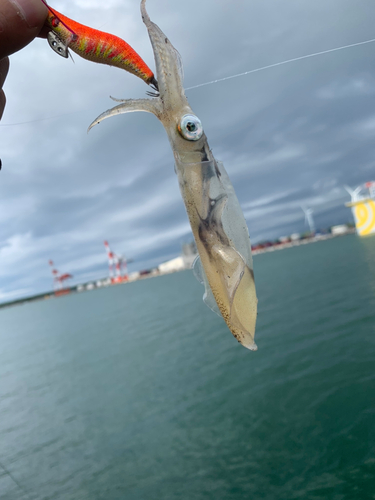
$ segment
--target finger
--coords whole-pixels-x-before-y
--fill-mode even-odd
[[[47,17],[48,9],[40,0],[0,0],[0,59],[1,59],[21,49],[33,40],[40,32]]]
[[[6,98],[3,90],[0,90],[0,120],[1,120],[4,110],[6,102]]]
[[[0,60],[0,113],[0,118],[1,120],[3,114],[6,102],[4,91],[1,89],[3,85],[9,69],[9,60],[6,56],[6,58]]]
[[[0,87],[1,89],[3,85],[6,78],[7,74],[9,70],[9,59],[8,57],[4,57],[6,58],[0,60]]]
[[[50,26],[44,25],[38,35],[38,37],[46,39],[48,34],[51,30]]]

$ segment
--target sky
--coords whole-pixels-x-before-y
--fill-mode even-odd
[[[8,102],[0,126],[0,155],[3,165],[0,175],[0,303],[52,289],[52,277],[48,262],[51,258],[60,272],[74,274],[73,284],[107,276],[108,266],[103,240],[108,240],[114,252],[133,259],[129,271],[146,269],[179,255],[182,243],[192,238],[174,170],[173,157],[164,128],[152,114],[132,113],[105,120],[87,134],[87,126],[101,113],[114,105],[109,96],[120,98],[143,98],[148,87],[133,75],[119,69],[88,62],[73,53],[74,63],[55,54],[45,40],[37,39],[11,58],[10,72],[4,87]],[[353,220],[350,210],[343,205],[350,199],[343,185],[354,187],[375,178],[375,42],[275,67],[186,91],[191,107],[201,120],[215,158],[223,162],[234,186],[245,215],[252,243],[307,230],[301,205],[313,208],[315,224],[319,229]],[[186,88],[298,57],[375,38],[375,3],[371,0],[230,0],[191,0],[187,2],[172,0],[148,0],[147,7],[151,19],[158,24],[182,56]],[[138,0],[51,0],[51,6],[76,21],[117,35],[126,40],[153,69],[153,56],[146,29],[142,22]]]

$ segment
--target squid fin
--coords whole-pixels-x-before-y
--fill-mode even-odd
[[[222,319],[222,315],[214,297],[210,287],[199,256],[197,256],[192,265],[193,273],[197,280],[205,287],[205,291],[203,297],[203,301],[206,305],[208,307]]]

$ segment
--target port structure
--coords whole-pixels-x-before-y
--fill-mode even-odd
[[[116,284],[121,283],[128,281],[128,274],[127,265],[130,260],[128,260],[122,255],[118,255],[112,251],[109,244],[105,239],[104,244],[106,250],[109,267],[109,278],[112,284]]]
[[[53,287],[55,296],[65,295],[66,294],[70,292],[70,290],[67,286],[66,281],[74,277],[71,274],[67,273],[62,274],[55,268],[53,260],[49,260],[49,264],[51,268],[51,272],[53,277]]]
[[[360,236],[367,236],[375,234],[375,181],[369,181],[353,189],[348,186],[344,186],[344,187],[351,197],[351,201],[345,204],[346,206],[351,207],[355,223],[357,234]]]

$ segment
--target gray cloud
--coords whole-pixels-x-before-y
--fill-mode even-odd
[[[181,243],[191,238],[173,167],[173,157],[164,130],[153,116],[144,114],[123,115],[103,122],[87,135],[87,126],[100,113],[112,106],[109,95],[124,98],[144,96],[146,88],[143,82],[120,70],[90,63],[74,56],[75,64],[56,56],[44,40],[35,40],[31,45],[11,58],[11,70],[5,86],[7,106],[0,129],[0,156],[4,164],[0,179],[0,301],[51,289],[51,277],[48,261],[51,257],[60,271],[74,273],[75,282],[107,275],[107,263],[102,240],[108,239],[115,250],[135,259],[131,269],[150,267],[179,253]],[[313,207],[317,226],[322,227],[351,220],[351,213],[343,204],[348,199],[343,184],[355,186],[374,177],[375,129],[375,110],[373,106],[375,75],[375,49],[369,44],[297,62],[186,92],[192,107],[202,120],[215,156],[222,160],[232,180],[247,219],[253,242],[306,230],[300,204]],[[165,32],[182,55],[187,87],[308,54],[373,38],[374,4],[366,0],[300,1],[191,0],[187,3],[177,3],[173,0],[148,0],[149,15]],[[153,67],[150,44],[140,17],[138,0],[76,0],[68,2],[56,0],[52,5],[77,21],[123,36]]]

